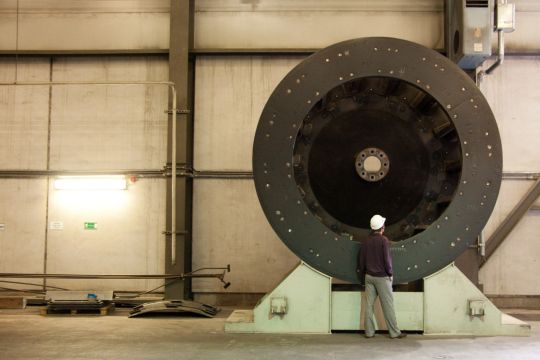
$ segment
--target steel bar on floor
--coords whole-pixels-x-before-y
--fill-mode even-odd
[[[40,170],[10,169],[0,170],[0,178],[24,178],[74,175],[78,176],[105,175],[133,175],[146,178],[155,177],[159,178],[171,176],[171,169],[168,165],[165,169],[127,169],[105,170]],[[188,177],[204,179],[253,179],[253,171],[212,170],[204,170],[188,169],[184,167],[177,167],[177,177]],[[540,178],[540,173],[536,172],[503,172],[503,180],[535,180]]]
[[[127,274],[108,274],[104,275],[94,274],[54,274],[24,273],[0,273],[0,278],[16,278],[20,279],[37,278],[69,279],[170,279],[193,278],[206,278],[222,276],[222,273],[216,274],[217,273],[187,274],[143,274],[139,275]]]

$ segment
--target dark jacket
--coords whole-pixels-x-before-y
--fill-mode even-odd
[[[377,277],[389,277],[393,276],[392,261],[390,250],[390,241],[383,235],[376,233],[372,233],[362,242],[358,257],[358,272],[361,283],[363,281],[365,274]]]

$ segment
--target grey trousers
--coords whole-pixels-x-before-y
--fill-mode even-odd
[[[402,333],[398,328],[394,309],[392,287],[392,283],[390,277],[376,277],[366,274],[365,279],[366,304],[365,309],[365,332],[366,336],[373,336],[375,333],[374,306],[375,301],[378,295],[379,296],[390,337],[397,337]]]

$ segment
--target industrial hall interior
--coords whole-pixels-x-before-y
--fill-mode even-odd
[[[0,359],[299,359],[452,359],[475,360],[540,359],[540,26],[540,0],[0,0]]]

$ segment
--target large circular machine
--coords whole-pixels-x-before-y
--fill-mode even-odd
[[[338,43],[315,53],[297,66],[282,80],[269,99],[260,118],[254,142],[253,165],[256,189],[266,217],[283,242],[306,263],[330,276],[357,283],[356,264],[361,239],[369,233],[369,218],[377,213],[387,218],[385,234],[394,242],[391,248],[394,265],[394,283],[414,281],[435,272],[451,262],[475,241],[494,207],[500,186],[502,167],[501,143],[495,119],[487,102],[472,80],[459,67],[437,52],[407,41],[389,38],[363,38]]]

